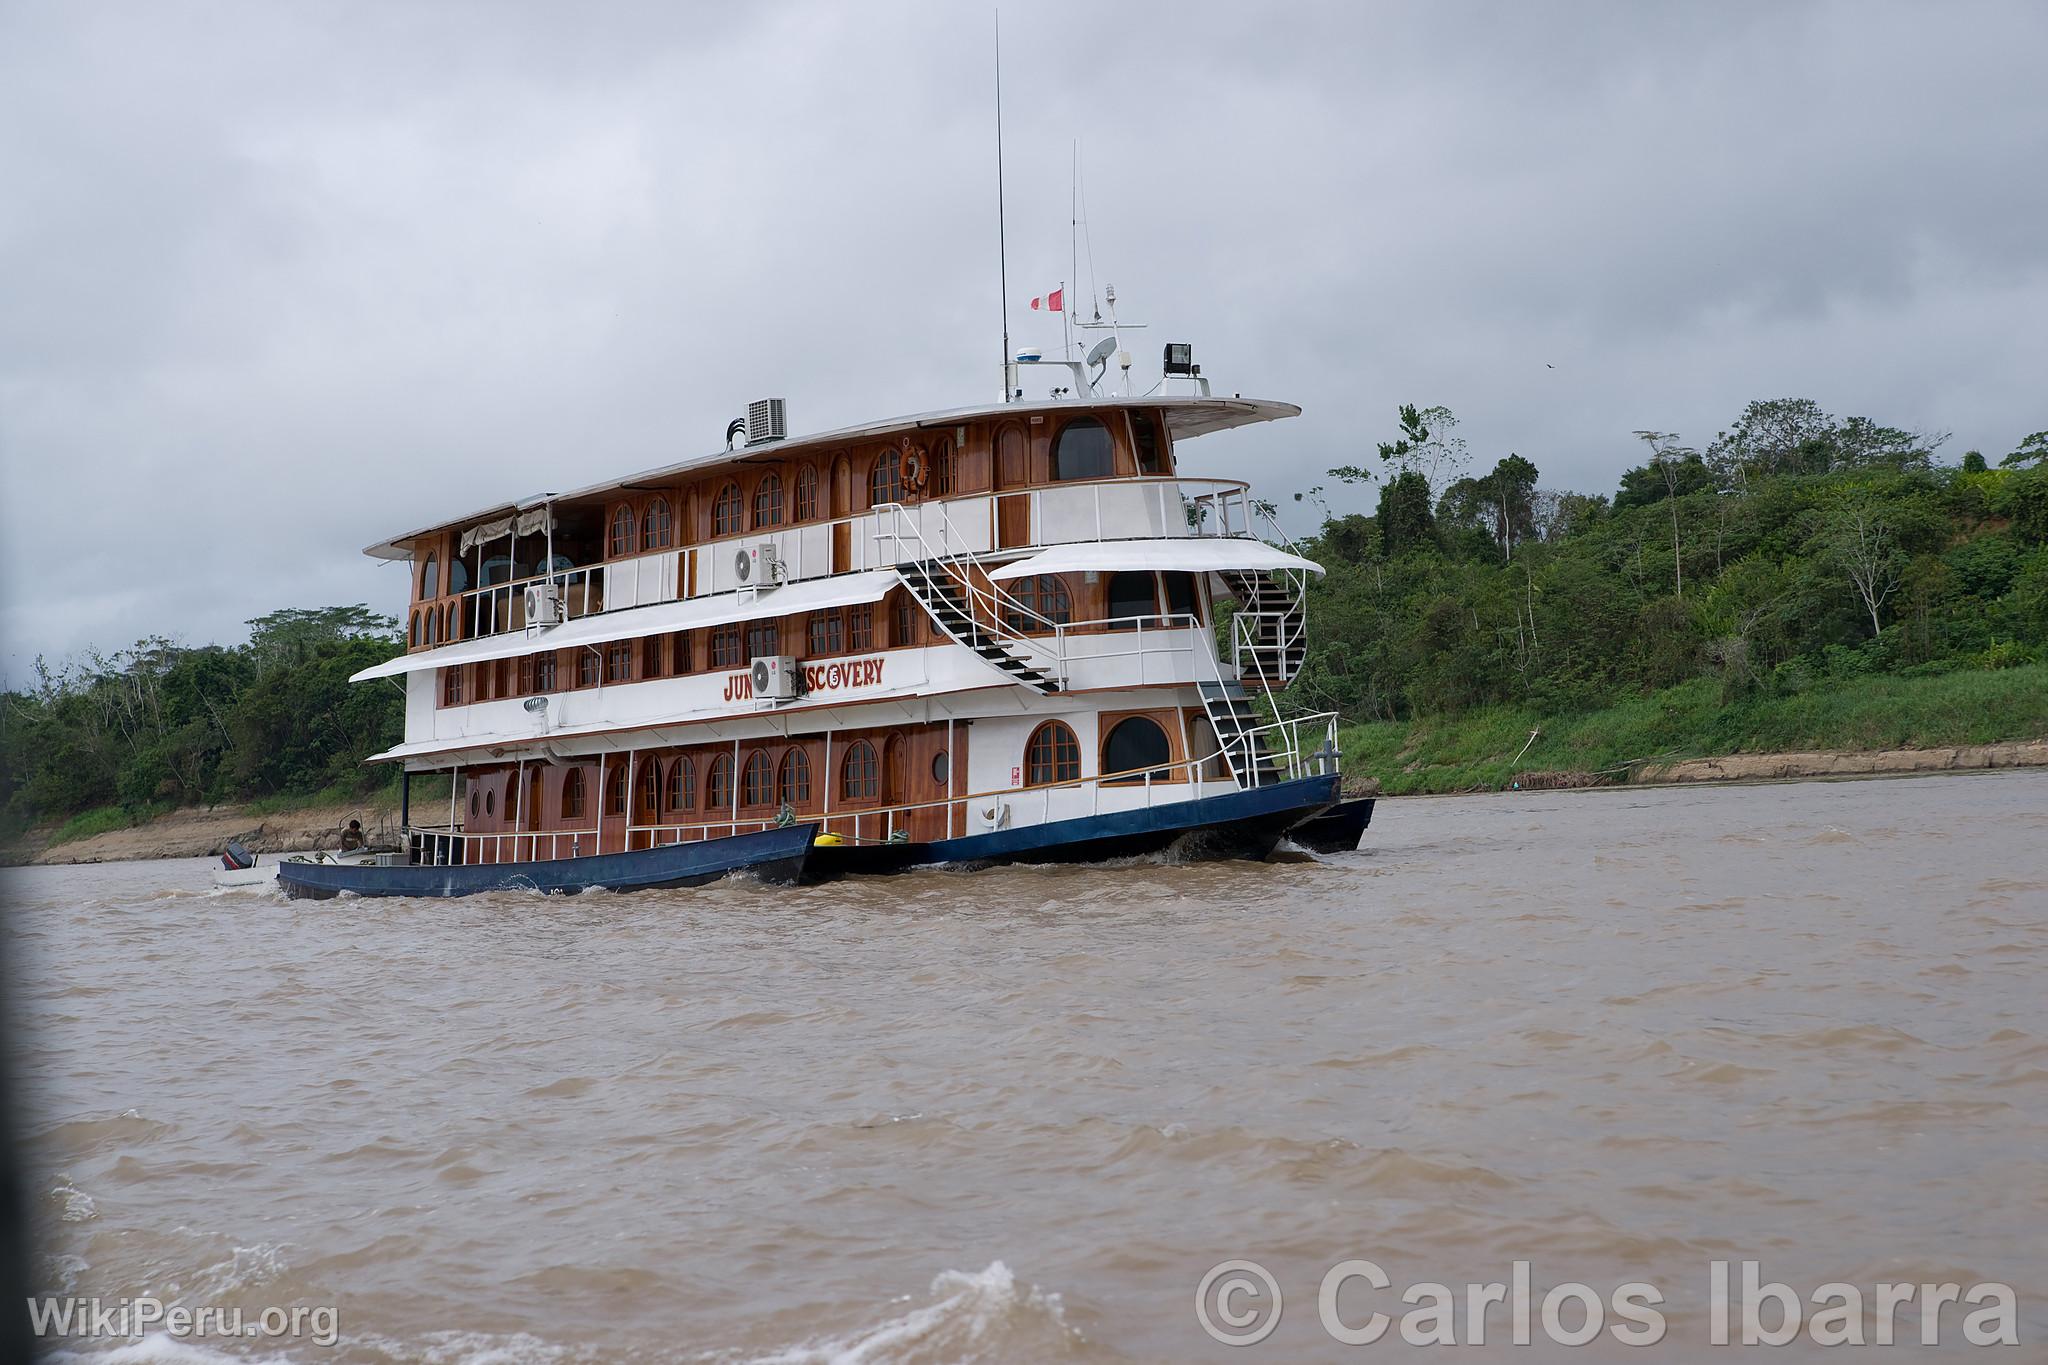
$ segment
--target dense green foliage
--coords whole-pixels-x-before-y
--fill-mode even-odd
[[[403,694],[388,684],[349,685],[350,674],[394,656],[401,648],[395,621],[360,606],[282,610],[251,621],[251,639],[243,647],[184,647],[159,638],[55,672],[39,663],[34,687],[0,695],[0,809],[10,831],[68,816],[107,829],[149,809],[197,803],[370,790],[389,776],[363,766],[365,757],[397,743],[402,734]]]
[[[1704,451],[1685,446],[1674,433],[1640,432],[1650,458],[1622,475],[1614,497],[1539,490],[1534,464],[1510,454],[1485,475],[1465,476],[1466,450],[1448,410],[1402,408],[1400,437],[1380,446],[1381,470],[1333,469],[1343,483],[1381,482],[1373,515],[1330,508],[1321,487],[1300,495],[1325,509],[1325,523],[1304,550],[1329,570],[1311,591],[1312,642],[1299,699],[1361,720],[1392,723],[1505,707],[1522,716],[1573,717],[1677,686],[1722,708],[1827,691],[1869,676],[1918,676],[2037,663],[2048,653],[2048,436],[2036,432],[1995,465],[1978,456],[1951,467],[1933,459],[1942,439],[1853,418],[1838,422],[1804,399],[1754,403]]]

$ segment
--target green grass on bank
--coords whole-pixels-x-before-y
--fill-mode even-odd
[[[112,831],[133,827],[153,817],[158,812],[148,809],[134,810],[116,805],[109,805],[81,812],[69,818],[51,835],[49,842],[52,846],[77,841]]]
[[[1348,777],[1375,777],[1390,794],[1507,788],[1519,774],[1538,772],[1595,773],[1610,781],[1627,781],[1630,767],[1647,761],[1806,750],[1867,750],[1985,743],[2048,737],[2048,664],[2005,669],[1962,671],[1926,676],[1869,676],[1837,682],[1789,696],[1757,696],[1722,705],[1717,683],[1704,678],[1594,712],[1548,716],[1523,708],[1493,707],[1454,716],[1345,727],[1339,740]],[[1517,761],[1534,728],[1541,732]]]

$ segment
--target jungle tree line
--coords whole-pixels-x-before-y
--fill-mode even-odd
[[[365,791],[389,776],[362,766],[365,758],[400,741],[404,694],[385,682],[349,685],[350,674],[395,656],[402,649],[396,621],[357,606],[279,610],[249,622],[250,640],[240,647],[185,646],[157,636],[110,655],[93,652],[59,669],[38,658],[32,685],[0,695],[0,816],[10,831],[109,804],[141,809],[343,789]]]
[[[1644,461],[1624,472],[1613,495],[1546,489],[1534,462],[1511,452],[1480,473],[1449,409],[1403,406],[1375,461],[1329,470],[1331,481],[1295,496],[1321,509],[1323,522],[1304,550],[1329,570],[1311,589],[1312,644],[1300,684],[1303,702],[1340,708],[1355,719],[1393,719],[1499,703],[1579,710],[1708,674],[1729,698],[1758,689],[1793,693],[1863,672],[1930,672],[2037,661],[2048,649],[2048,431],[2031,433],[1994,463],[1974,450],[1953,466],[1936,460],[1947,436],[1829,415],[1809,399],[1755,401],[1709,443],[1696,447],[1674,432],[1640,430]],[[1371,513],[1332,506],[1349,489],[1378,490]]]

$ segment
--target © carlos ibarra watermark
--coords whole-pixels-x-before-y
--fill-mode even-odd
[[[339,1342],[338,1309],[332,1305],[271,1306],[247,1310],[237,1306],[171,1304],[152,1297],[50,1297],[27,1299],[31,1330],[39,1339],[63,1338],[142,1339],[155,1332],[175,1339],[210,1338],[302,1338],[319,1347],[333,1347]]]
[[[1656,1346],[1670,1337],[1666,1293],[1656,1284],[1636,1280],[1603,1290],[1578,1282],[1556,1283],[1537,1293],[1529,1261],[1514,1261],[1507,1280],[1457,1285],[1421,1281],[1398,1287],[1381,1265],[1355,1258],[1331,1266],[1316,1288],[1316,1318],[1327,1337],[1346,1345],[1468,1346],[1489,1344],[1585,1346],[1604,1334],[1626,1346]],[[1965,1343],[1975,1346],[2019,1345],[2016,1293],[2003,1283],[1824,1283],[1806,1292],[1764,1278],[1760,1262],[1715,1260],[1707,1266],[1705,1337],[1697,1345],[1787,1346],[1799,1340],[1822,1346]],[[1209,1268],[1196,1287],[1196,1319],[1210,1338],[1229,1346],[1255,1347],[1278,1328],[1286,1299],[1276,1278],[1255,1261],[1233,1258]]]

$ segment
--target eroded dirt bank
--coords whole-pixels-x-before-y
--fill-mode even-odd
[[[350,818],[360,819],[368,830],[388,820],[395,828],[397,807],[365,803],[353,805],[322,806],[258,816],[239,806],[182,809],[131,828],[115,830],[51,847],[32,839],[10,851],[9,861],[42,864],[60,864],[217,856],[231,839],[259,853],[277,853],[336,847],[341,829]]]

